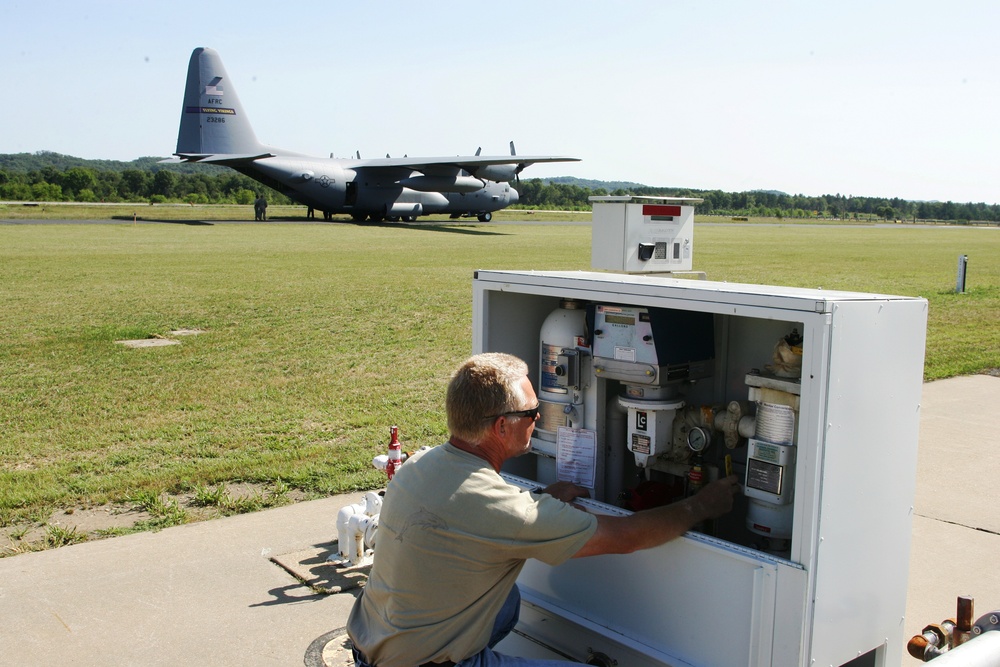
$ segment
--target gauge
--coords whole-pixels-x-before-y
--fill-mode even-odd
[[[701,452],[705,450],[710,443],[711,438],[709,432],[705,429],[701,427],[692,427],[687,434],[687,443],[690,450],[694,452]]]

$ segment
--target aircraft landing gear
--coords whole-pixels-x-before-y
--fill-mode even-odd
[[[477,218],[480,222],[490,222],[492,219],[492,214],[488,212],[478,215]]]

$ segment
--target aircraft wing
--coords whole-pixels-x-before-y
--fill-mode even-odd
[[[510,165],[525,167],[537,163],[570,162],[580,161],[580,158],[557,156],[469,156],[414,158],[387,158],[351,160],[350,167],[361,167],[408,168],[419,171],[423,171],[428,169],[452,167],[472,172],[483,166]]]
[[[401,185],[423,191],[454,192],[472,192],[484,186],[486,181],[503,182],[515,181],[527,166],[537,163],[568,162],[579,161],[579,158],[556,156],[477,156],[466,156],[418,158],[389,158],[348,160],[345,166],[356,169],[397,171],[408,170],[419,172],[424,175],[407,177],[397,181]]]

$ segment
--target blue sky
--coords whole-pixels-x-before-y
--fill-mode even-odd
[[[53,1],[45,3],[8,0],[0,14],[0,153],[51,151],[87,158],[125,160],[174,152],[187,62],[195,46],[218,49],[258,136],[264,143],[313,155],[414,156],[506,153],[511,139],[521,154],[573,155],[582,163],[533,166],[523,177],[567,176],[730,191],[774,189],[792,193],[900,197],[909,199],[1000,202],[1000,38],[1000,2],[986,1],[690,2],[686,1],[546,2],[229,2]]]

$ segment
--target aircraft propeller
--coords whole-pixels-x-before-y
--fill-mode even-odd
[[[516,167],[514,172],[515,186],[518,187],[520,186],[519,174],[526,168],[527,164],[525,163],[519,163]],[[511,156],[516,156],[516,152],[514,142],[510,140],[510,148]]]

